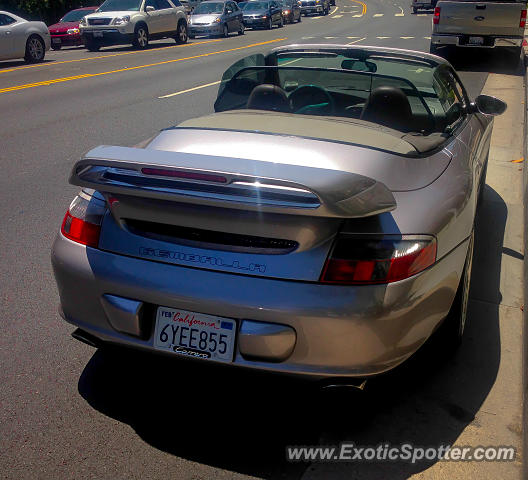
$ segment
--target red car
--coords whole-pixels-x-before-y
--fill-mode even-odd
[[[83,16],[93,13],[98,7],[94,6],[92,7],[85,7],[73,10],[69,12],[55,24],[48,27],[51,37],[51,49],[58,50],[63,46],[78,46],[83,44],[79,29],[79,22]]]

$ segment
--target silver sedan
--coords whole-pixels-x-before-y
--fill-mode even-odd
[[[294,45],[247,57],[228,68],[221,81],[214,113],[165,130],[139,147],[99,146],[74,165],[69,182],[82,188],[68,209],[53,247],[52,260],[64,319],[77,326],[76,337],[93,344],[122,344],[166,355],[325,379],[336,377],[363,379],[392,369],[414,354],[438,328],[447,350],[461,342],[465,326],[474,237],[474,221],[483,188],[494,115],[502,113],[507,105],[494,97],[480,96],[473,102],[450,64],[437,56],[396,49],[331,45]]]
[[[0,11],[0,60],[24,58],[26,62],[31,63],[41,62],[45,56],[45,52],[49,50],[51,43],[50,34],[48,28],[43,22],[33,21],[28,21],[9,12]]]

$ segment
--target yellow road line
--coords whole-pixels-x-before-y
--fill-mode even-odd
[[[30,84],[21,85],[0,89],[0,94],[15,91],[42,86],[46,86],[80,79],[96,77],[111,74],[157,66],[193,59],[206,57],[218,54],[235,51],[287,40],[287,37],[272,40],[224,50],[196,55],[182,58],[169,60],[150,64],[124,68],[115,70],[91,74],[86,74],[43,81]]]
[[[359,0],[350,0],[353,2],[361,5],[362,7],[362,9],[361,16],[365,15],[365,14],[367,10],[367,6],[363,1]]]
[[[208,40],[180,45],[176,45],[143,50],[123,52],[118,53],[78,59],[59,61],[16,67],[8,69],[0,69],[0,74],[31,68],[39,68],[52,66],[62,64],[80,62],[89,61],[119,56],[151,52],[168,49],[176,48],[180,48],[222,41],[221,39],[211,39],[213,40]]]
[[[211,86],[219,84],[221,81],[216,81],[211,83],[210,83],[191,88],[177,92],[170,94],[158,97],[159,99],[163,99],[168,98],[186,93]]]

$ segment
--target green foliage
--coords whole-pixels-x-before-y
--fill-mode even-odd
[[[100,0],[1,0],[1,9],[12,12],[29,20],[39,20],[44,21],[48,25],[54,23],[70,10],[84,6],[100,5],[103,2]]]

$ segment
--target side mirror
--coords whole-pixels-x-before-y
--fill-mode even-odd
[[[145,11],[148,13],[156,10],[155,9],[154,7],[149,5],[150,6],[146,6],[145,9]]]
[[[486,95],[479,95],[475,100],[474,104],[475,110],[485,115],[496,116],[503,114],[507,108],[507,104],[501,100],[495,97]]]

